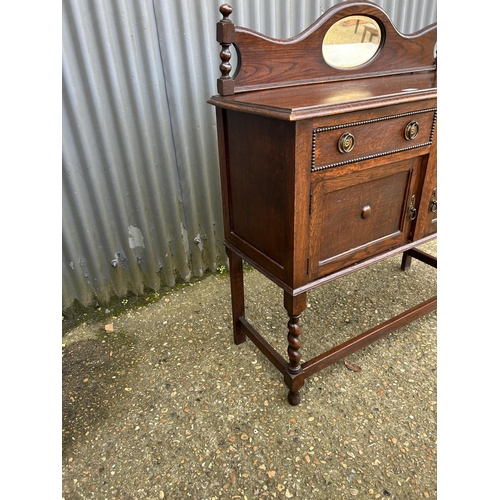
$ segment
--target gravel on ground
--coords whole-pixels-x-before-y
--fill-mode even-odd
[[[62,377],[62,499],[197,499],[202,500],[249,499],[368,499],[409,500],[437,498],[437,392],[436,379],[437,315],[434,311],[346,358],[361,368],[360,372],[350,369],[342,360],[306,380],[300,405],[293,407],[287,403],[287,391],[280,374],[250,340],[238,346],[232,342],[229,276],[216,274],[163,295],[154,303],[129,310],[102,323],[81,324],[62,336]],[[437,270],[415,260],[407,273],[400,270],[400,255],[311,291],[302,320],[302,360],[306,360],[436,294]],[[281,290],[255,270],[245,270],[246,317],[286,357],[287,318]],[[437,256],[436,239],[420,248]]]

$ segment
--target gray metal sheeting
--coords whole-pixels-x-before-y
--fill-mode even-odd
[[[221,0],[63,0],[62,110],[63,130],[63,185],[62,202],[63,224],[62,273],[63,309],[69,307],[75,299],[85,306],[96,300],[104,304],[112,297],[158,289],[161,284],[172,286],[178,278],[188,280],[225,263],[214,109],[205,102],[216,90],[220,48],[215,39],[215,24],[221,17],[218,11]],[[286,38],[298,34],[338,1],[306,0],[233,0],[233,22],[278,38]],[[387,0],[378,2],[402,33],[412,33],[436,21],[436,0]]]

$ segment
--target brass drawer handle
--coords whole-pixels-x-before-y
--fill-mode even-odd
[[[343,133],[339,139],[338,144],[338,148],[341,153],[348,153],[352,151],[354,147],[355,143],[355,139],[353,135],[349,133]]]
[[[407,140],[414,140],[417,136],[419,132],[419,125],[417,121],[411,121],[406,125],[404,133],[406,141]]]

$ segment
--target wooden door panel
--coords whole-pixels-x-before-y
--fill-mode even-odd
[[[418,189],[419,183],[420,162],[418,157],[325,180],[318,176],[312,189],[311,270],[313,279],[320,277],[409,241],[411,234],[412,223],[409,219],[409,208],[413,195],[417,201],[419,197]]]

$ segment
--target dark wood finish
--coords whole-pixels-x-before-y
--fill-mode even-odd
[[[242,330],[240,318],[245,316],[244,295],[243,268],[243,263],[241,257],[233,252],[229,249],[226,249],[229,261],[230,281],[231,290],[233,326],[234,342],[235,344],[239,344],[245,342],[246,338],[245,334]]]
[[[335,120],[331,126],[321,127],[314,130],[313,170],[319,170],[378,156],[382,156],[396,152],[423,146],[431,143],[435,113],[435,110],[425,110],[374,118],[345,124]],[[337,144],[340,138],[344,133],[348,133],[355,138],[355,145],[351,151],[344,153],[340,151]],[[403,133],[407,124],[416,119],[420,125],[420,132],[414,140],[406,140]],[[376,135],[372,133],[375,127],[377,131]]]
[[[285,375],[285,381],[290,389],[288,396],[288,400],[291,405],[297,405],[300,401],[299,389],[304,385],[304,375],[302,365],[300,364],[301,356],[299,350],[302,345],[300,338],[302,332],[302,328],[299,324],[301,314],[306,309],[306,292],[298,295],[293,295],[284,291],[284,305],[288,313],[289,318],[288,325],[288,351],[289,361]]]
[[[230,96],[214,95],[207,102],[218,107],[291,121],[322,117],[330,117],[337,114],[362,110],[364,114],[371,110],[380,113],[385,111],[379,107],[405,103],[407,107],[402,107],[399,112],[422,109],[421,102],[428,98],[427,107],[435,105],[437,78],[435,71],[429,73],[388,75],[381,78],[366,78],[355,82],[347,81],[323,83],[312,86],[307,85],[288,88],[273,89],[244,93]],[[353,116],[352,121],[370,119],[367,114],[358,118]],[[408,106],[411,102],[416,102],[415,107]]]
[[[409,270],[411,266],[412,258],[410,254],[410,250],[403,252],[401,266],[401,270],[403,271],[407,271]]]
[[[300,404],[300,390],[308,376],[436,308],[437,298],[432,298],[304,363],[300,350],[303,340],[300,318],[306,306],[307,291],[402,252],[402,270],[408,270],[413,258],[437,268],[437,259],[415,248],[437,236],[436,112],[436,62],[433,55],[437,29],[434,25],[412,35],[400,35],[379,7],[369,2],[347,1],[332,8],[300,35],[289,40],[274,40],[231,23],[229,16],[233,9],[225,3],[220,10],[223,17],[217,26],[217,39],[221,46],[221,76],[218,81],[218,94],[207,101],[216,106],[217,126],[225,237],[231,277],[234,342],[241,343],[248,337],[283,375],[290,405]],[[245,318],[242,259],[246,261],[283,289],[287,315],[288,361],[283,358]],[[367,15],[380,25],[383,45],[370,63],[349,70],[336,70],[325,63],[321,55],[321,43],[326,32],[333,23],[349,15]],[[229,47],[233,42],[238,51],[238,68],[232,78]]]
[[[297,294],[309,291],[315,288],[370,266],[388,258],[404,252],[409,249],[413,248],[416,244],[420,245],[436,238],[436,234],[433,234],[418,240],[418,243],[410,242],[361,261],[315,280],[309,282],[294,289],[267,271],[260,265],[235,247],[225,242],[226,247],[238,255],[252,266],[260,271],[262,274],[275,283],[285,291],[293,294]]]
[[[403,255],[401,270],[405,271],[409,269],[411,265],[411,261],[413,257],[430,266],[437,268],[437,258],[420,250],[415,248],[411,248],[411,249],[404,252]]]
[[[243,27],[235,27],[234,38],[230,36],[224,39],[224,43],[234,43],[238,51],[240,62],[234,80],[233,92],[243,92],[266,88],[344,80],[369,76],[381,76],[390,74],[431,71],[437,67],[433,54],[436,38],[436,24],[410,36],[405,36],[398,32],[383,10],[372,2],[348,1],[331,8],[312,25],[300,34],[287,40],[277,40]],[[377,19],[382,31],[383,49],[375,60],[370,64],[348,71],[336,69],[327,65],[322,56],[322,42],[326,33],[332,24],[347,16],[361,14]],[[227,93],[221,95],[231,95]]]
[[[422,204],[421,213],[416,225],[415,234],[415,238],[420,238],[437,232],[437,148],[433,147],[430,151],[427,163],[427,171],[424,184],[422,188]],[[437,143],[437,133],[435,133],[435,140]]]
[[[219,10],[223,17],[217,24],[217,40],[221,46],[221,50],[220,54],[221,62],[220,66],[221,76],[217,81],[217,90],[222,95],[229,95],[234,93],[234,81],[230,75],[232,68],[230,61],[231,57],[230,46],[234,42],[235,28],[228,16],[232,13],[232,7],[227,4],[222,4]]]
[[[437,297],[435,296],[367,331],[339,345],[304,363],[302,366],[305,376],[308,377],[316,373],[322,369],[344,358],[350,354],[368,345],[378,339],[402,327],[437,308]]]
[[[312,187],[311,270],[312,277],[317,278],[404,243],[410,239],[411,223],[408,219],[406,209],[414,192],[418,181],[420,160],[416,158],[382,165],[353,173],[325,179],[324,175],[318,175]],[[372,216],[368,219],[363,219],[361,213],[365,204],[371,205]]]
[[[285,234],[283,223],[286,218],[286,191],[275,186],[285,186],[286,158],[285,153],[289,148],[277,148],[275,144],[286,144],[293,147],[293,126],[289,123],[255,115],[243,114],[228,110],[226,119],[229,137],[227,152],[230,163],[243,166],[244,168],[232,169],[228,189],[232,209],[230,214],[231,220],[231,231],[234,235],[269,257],[276,264],[271,271],[282,274],[285,243]],[[254,136],[262,146],[256,149],[253,143],[246,139]],[[267,140],[271,137],[272,141]],[[251,192],[252,196],[247,195]]]

